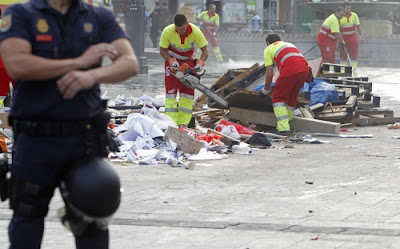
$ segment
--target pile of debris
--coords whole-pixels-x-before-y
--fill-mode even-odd
[[[380,109],[380,97],[372,94],[372,84],[367,77],[352,77],[351,67],[334,64],[322,63],[322,59],[307,61],[312,68],[316,79],[332,86],[337,96],[335,100],[317,103],[309,103],[313,98],[313,93],[307,90],[300,93],[297,104],[298,109],[292,122],[292,129],[299,132],[339,134],[341,126],[358,126],[392,124],[400,121],[399,117],[394,117],[393,110]],[[249,68],[233,69],[229,70],[210,86],[214,92],[229,102],[229,109],[223,107],[204,94],[195,100],[194,107],[194,116],[201,126],[212,127],[226,114],[230,120],[236,120],[243,124],[258,124],[273,128],[276,124],[276,119],[273,112],[271,99],[260,95],[258,91],[253,90],[258,86],[264,84],[266,70],[265,66],[257,63]],[[273,79],[276,79],[276,72]]]

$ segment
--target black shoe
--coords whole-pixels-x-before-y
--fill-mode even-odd
[[[285,131],[279,131],[275,128],[272,129],[268,132],[271,133],[283,136],[288,136],[293,135],[293,132],[289,130]]]

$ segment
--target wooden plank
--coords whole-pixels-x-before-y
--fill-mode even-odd
[[[168,141],[170,138],[173,142],[177,143],[177,148],[181,150],[185,153],[194,154],[198,154],[200,150],[202,147],[202,143],[191,136],[173,127],[169,126],[163,138],[164,141]]]
[[[202,110],[200,111],[196,111],[191,114],[194,116],[195,116],[203,114],[208,114],[210,112],[221,111],[221,109],[217,108],[211,108],[209,109]]]
[[[310,119],[294,116],[291,125],[291,129],[302,132],[319,133],[326,133],[339,134],[341,125],[340,123],[321,120],[314,119]]]
[[[353,95],[352,97],[351,95],[346,103],[346,107],[347,117],[353,117],[355,112],[357,109],[357,96]]]
[[[226,84],[221,87],[215,92],[220,93],[224,90],[222,89],[231,89],[235,87],[235,84],[242,80],[249,75],[254,71],[258,69],[261,66],[257,63],[256,63],[245,72],[236,77],[232,80],[230,81]]]
[[[320,70],[322,62],[322,58],[318,58],[316,59],[310,60],[308,61],[308,65],[312,68],[313,76],[316,77],[320,77]]]
[[[307,118],[314,119],[313,115],[311,113],[307,108],[301,107],[299,109],[303,116],[303,117]]]
[[[398,122],[400,122],[400,117],[386,117],[381,118],[354,118],[350,121],[355,125],[370,126],[379,125],[383,125],[392,124]]]
[[[229,118],[232,119],[241,121],[246,122],[250,122],[258,124],[269,125],[267,126],[275,127],[277,121],[275,116],[273,112],[261,111],[252,110],[240,108],[233,107],[229,107]]]

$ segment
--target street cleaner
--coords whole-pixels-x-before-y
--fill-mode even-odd
[[[335,51],[340,48],[345,46],[345,42],[342,37],[340,33],[340,26],[339,21],[342,17],[344,15],[344,11],[343,7],[338,7],[335,12],[336,13],[331,14],[328,18],[326,18],[322,25],[317,37],[317,41],[319,48],[321,52],[322,61],[326,63],[330,63],[334,64],[336,63],[335,58]]]
[[[223,61],[223,57],[222,57],[217,39],[217,36],[219,28],[220,22],[220,18],[218,14],[216,12],[216,5],[212,3],[209,7],[208,11],[204,11],[199,14],[196,18],[196,21],[201,24],[200,28],[202,32],[206,38],[211,44],[217,61]],[[200,54],[199,47],[197,53]]]
[[[272,98],[273,110],[277,120],[276,130],[270,131],[279,135],[287,136],[292,134],[289,123],[292,119],[300,89],[306,81],[311,81],[309,78],[311,74],[307,61],[298,49],[292,44],[287,42],[283,42],[278,34],[269,34],[266,39],[267,46],[264,51],[264,61],[266,69],[265,85],[261,92],[265,95],[269,96],[271,83],[274,75],[273,69],[274,63],[280,72],[273,88]]]
[[[340,20],[340,32],[343,38],[346,46],[340,49],[340,65],[347,65],[352,67],[353,77],[357,77],[358,75],[357,71],[358,61],[358,56],[359,46],[357,37],[357,33],[358,33],[360,40],[364,42],[364,37],[362,33],[361,27],[358,15],[354,12],[351,11],[351,2],[344,2],[344,16]],[[351,61],[348,60],[347,54],[348,52],[349,57]]]
[[[165,109],[165,114],[169,116],[179,126],[187,127],[191,120],[192,114],[194,95],[195,90],[183,84],[171,74],[170,68],[174,68],[178,69],[181,65],[185,63],[196,71],[202,71],[208,56],[207,41],[205,37],[198,27],[191,23],[188,23],[186,16],[182,14],[176,14],[174,18],[174,23],[166,27],[163,31],[160,38],[160,54],[165,60],[165,88],[166,92]],[[201,55],[199,59],[193,58],[195,47],[196,44],[202,50]],[[177,100],[177,95],[179,91],[179,103]]]

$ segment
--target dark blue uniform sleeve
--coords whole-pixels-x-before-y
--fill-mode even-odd
[[[30,41],[31,37],[28,29],[30,21],[30,15],[26,11],[22,4],[16,4],[8,7],[2,17],[2,23],[0,29],[0,42],[7,38],[13,37],[20,38]]]
[[[128,38],[126,34],[122,29],[117,22],[115,15],[110,11],[102,7],[98,7],[99,15],[99,19],[100,27],[102,31],[102,41],[108,43],[110,43],[118,39],[123,38]]]

